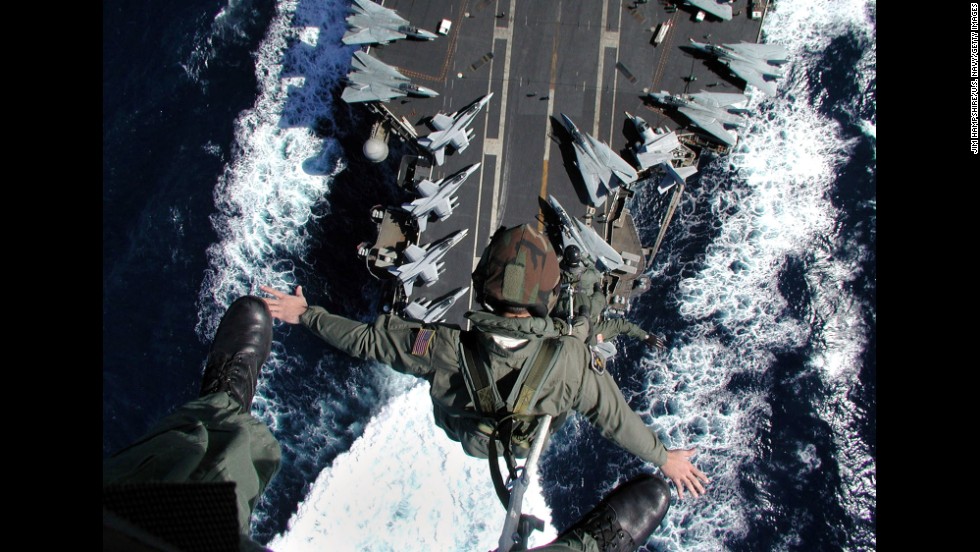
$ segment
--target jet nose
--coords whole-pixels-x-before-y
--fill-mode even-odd
[[[421,39],[430,40],[434,40],[438,36],[431,32],[427,31],[423,29],[417,29],[416,36]]]
[[[418,90],[418,94],[428,97],[434,97],[439,95],[439,93],[429,88],[420,86],[419,85]]]

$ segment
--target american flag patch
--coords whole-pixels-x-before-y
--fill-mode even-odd
[[[427,329],[420,329],[417,335],[412,348],[412,355],[417,356],[426,356],[431,343],[435,335],[435,330]]]

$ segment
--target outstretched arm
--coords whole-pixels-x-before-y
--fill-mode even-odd
[[[273,296],[264,299],[274,317],[290,324],[302,324],[330,345],[354,357],[379,361],[401,372],[421,376],[431,374],[434,364],[454,366],[457,361],[457,351],[453,343],[454,329],[409,321],[390,315],[382,316],[372,323],[364,323],[331,313],[320,307],[308,305],[301,287],[296,287],[296,295],[290,295],[267,286],[261,286],[261,290]]]

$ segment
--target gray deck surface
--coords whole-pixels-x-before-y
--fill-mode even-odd
[[[679,128],[676,122],[642,99],[646,92],[739,92],[744,83],[713,72],[708,63],[679,48],[693,40],[726,43],[757,40],[762,22],[748,19],[748,0],[736,0],[733,10],[742,12],[731,21],[694,21],[692,8],[682,7],[671,15],[656,0],[631,8],[634,3],[611,0],[523,0],[442,2],[431,0],[388,0],[383,3],[416,25],[434,32],[443,18],[453,21],[450,34],[429,42],[407,40],[370,48],[370,54],[395,67],[418,84],[440,92],[436,98],[402,98],[385,104],[394,114],[408,118],[422,137],[432,131],[421,122],[439,111],[450,113],[493,91],[494,97],[471,125],[475,138],[465,151],[447,156],[445,165],[436,168],[432,176],[440,178],[478,161],[484,165],[461,186],[459,206],[448,220],[429,224],[420,241],[425,244],[468,226],[469,236],[445,256],[446,270],[434,286],[417,287],[412,297],[438,298],[458,287],[468,285],[478,257],[496,228],[539,220],[539,197],[556,196],[572,216],[582,216],[586,210],[572,182],[578,177],[572,149],[560,146],[565,136],[559,113],[567,114],[583,132],[589,133],[621,152],[626,146],[624,110],[643,117],[654,127]],[[470,294],[454,306],[446,322],[462,323],[462,313],[473,307]],[[659,46],[650,44],[655,27],[668,19],[673,27]],[[684,79],[692,75],[698,79],[691,84]],[[617,63],[633,75],[631,80]]]

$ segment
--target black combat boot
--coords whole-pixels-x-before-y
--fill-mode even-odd
[[[270,354],[272,337],[272,318],[267,306],[261,299],[251,296],[244,296],[233,302],[224,315],[215,334],[202,382],[200,397],[224,390],[242,406],[242,412],[249,412],[255,392],[259,370]]]
[[[592,510],[563,533],[561,537],[573,533],[590,534],[603,552],[620,552],[633,551],[644,544],[661,522],[669,507],[670,491],[668,485],[660,478],[645,473],[614,489]]]

